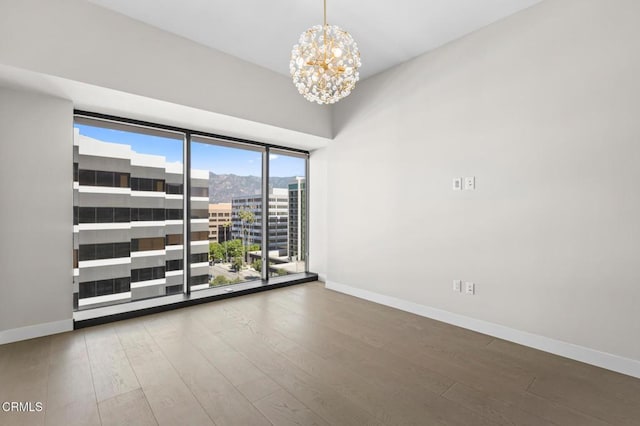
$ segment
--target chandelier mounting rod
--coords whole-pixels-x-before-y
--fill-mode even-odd
[[[326,0],[324,0],[324,25],[326,28],[327,22],[326,5]]]

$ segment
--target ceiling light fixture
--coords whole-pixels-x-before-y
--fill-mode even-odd
[[[326,15],[326,0],[324,0],[324,24],[311,27],[301,34],[298,44],[294,45],[291,53],[290,72],[294,84],[298,90],[307,100],[321,104],[332,104],[349,95],[359,79],[358,69],[361,65],[360,55],[357,45],[350,34],[337,26],[327,24]]]

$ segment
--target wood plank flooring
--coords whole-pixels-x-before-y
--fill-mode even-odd
[[[245,426],[278,425],[640,425],[640,380],[333,292],[316,282],[215,302],[58,335],[0,346],[0,401],[41,401],[46,409],[31,413],[0,413],[0,425],[240,425]]]

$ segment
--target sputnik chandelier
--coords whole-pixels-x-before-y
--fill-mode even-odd
[[[327,24],[326,13],[326,0],[324,0],[324,24],[311,27],[302,33],[297,44],[293,46],[290,64],[290,72],[294,84],[298,90],[307,100],[321,104],[332,104],[349,95],[359,79],[358,69],[361,65],[360,55],[357,45],[351,35],[337,26]]]

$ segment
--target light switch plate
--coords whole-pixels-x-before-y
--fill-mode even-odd
[[[462,190],[462,178],[458,177],[454,178],[453,179],[453,184],[452,186],[453,190]]]
[[[475,190],[475,177],[471,176],[473,177],[465,177],[464,180],[464,189],[467,190]]]
[[[456,292],[460,293],[461,291],[461,287],[462,283],[461,280],[454,280],[453,283],[453,291]]]
[[[474,295],[475,293],[475,284],[472,282],[466,282],[465,285],[465,294],[470,295]]]

